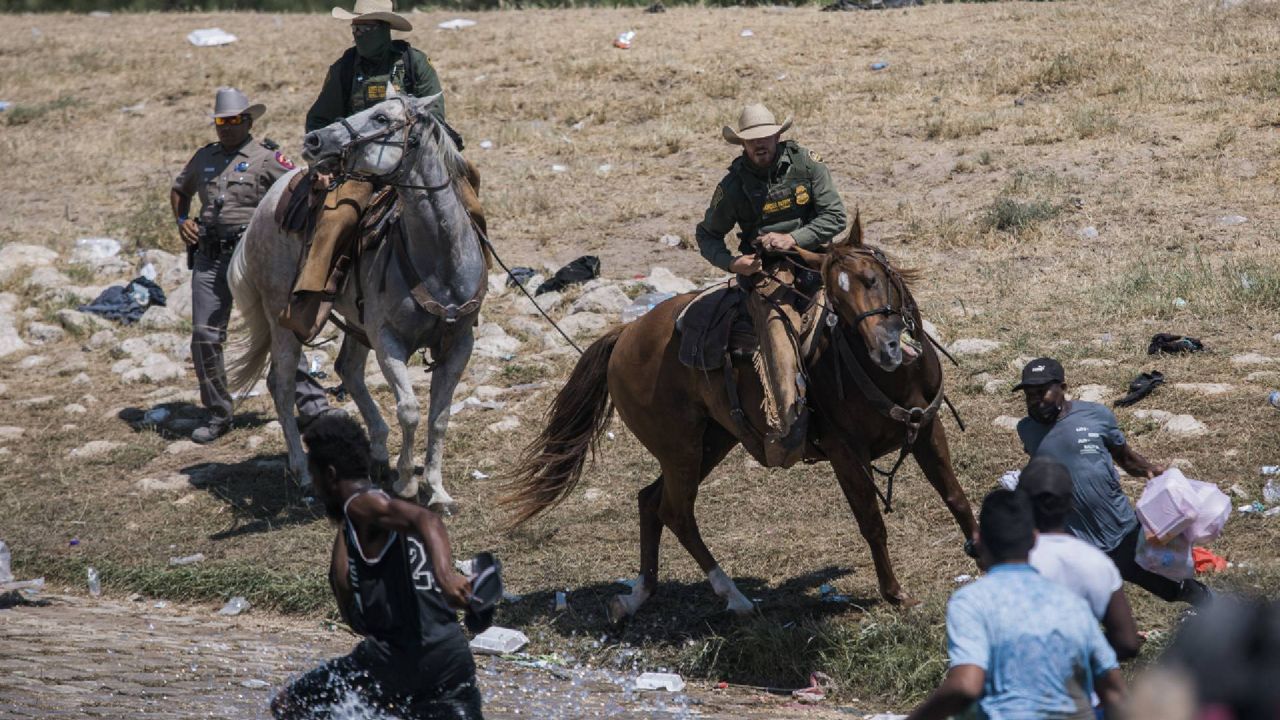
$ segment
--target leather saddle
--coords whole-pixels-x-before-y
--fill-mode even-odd
[[[723,366],[727,354],[750,355],[757,351],[757,341],[751,319],[743,307],[744,291],[738,286],[735,278],[703,291],[681,311],[676,321],[676,330],[681,336],[678,356],[682,365],[699,370],[713,370]]]

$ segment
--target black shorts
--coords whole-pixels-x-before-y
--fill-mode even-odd
[[[340,713],[344,715],[357,707],[374,708],[392,717],[408,720],[483,720],[481,694],[476,683],[473,660],[468,652],[443,668],[441,673],[432,673],[436,682],[413,682],[412,686],[403,679],[405,674],[371,662],[359,647],[349,655],[333,659],[310,671],[289,685],[272,704],[273,715],[278,718],[330,718]],[[413,666],[414,662],[408,661],[404,665]],[[406,673],[422,677],[419,673]]]

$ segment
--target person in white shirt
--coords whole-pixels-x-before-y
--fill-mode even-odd
[[[1060,463],[1042,458],[1034,460],[1021,471],[1018,490],[1026,494],[1031,502],[1038,538],[1029,556],[1030,565],[1043,576],[1061,584],[1086,600],[1094,614],[1103,624],[1106,638],[1120,660],[1136,657],[1143,639],[1138,635],[1131,608],[1123,589],[1123,583],[1119,570],[1110,558],[1091,544],[1072,535],[1066,528],[1066,519],[1072,508],[1072,480],[1069,470]]]

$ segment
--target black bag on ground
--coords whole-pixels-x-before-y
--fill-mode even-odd
[[[558,291],[573,284],[579,284],[598,277],[600,273],[600,259],[595,256],[587,255],[578,258],[557,270],[553,277],[541,284],[535,291],[535,295],[540,295],[546,292]]]

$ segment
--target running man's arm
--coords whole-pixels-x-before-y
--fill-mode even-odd
[[[1123,587],[1113,592],[1102,620],[1105,637],[1115,652],[1118,660],[1126,660],[1136,657],[1139,653],[1143,640],[1138,634],[1136,622]]]
[[[1128,698],[1128,691],[1122,675],[1118,668],[1113,668],[1105,673],[1095,678],[1095,691],[1098,695],[1101,702],[1106,720],[1114,720],[1126,718],[1125,706]]]
[[[906,720],[942,720],[961,713],[982,696],[985,680],[985,672],[980,666],[964,664],[951,667],[940,686],[920,705],[908,716]]]
[[[350,580],[347,550],[342,528],[336,534],[332,555],[329,577],[330,585],[335,597],[341,617],[349,625],[351,624],[350,613],[353,596]]]
[[[390,497],[380,492],[368,492],[355,497],[348,506],[347,514],[358,522],[363,521],[375,524],[386,530],[404,533],[415,533],[421,537],[430,556],[435,577],[443,595],[452,606],[462,609],[468,604],[470,597],[470,582],[453,567],[451,544],[440,515],[419,505]]]

